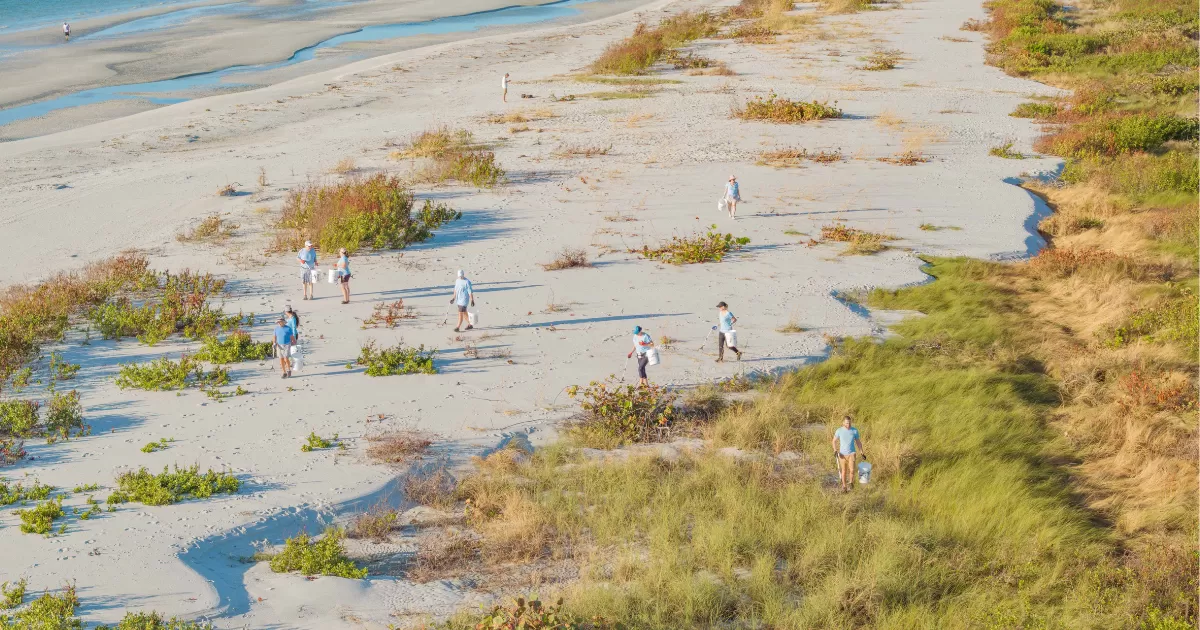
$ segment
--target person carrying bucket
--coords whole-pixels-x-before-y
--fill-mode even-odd
[[[468,305],[474,307],[473,287],[471,281],[465,277],[464,270],[457,270],[457,278],[455,283],[453,296],[450,302],[457,306],[458,314],[458,321],[453,331],[458,333],[466,321],[466,330],[470,330],[474,327],[470,322],[468,314]]]
[[[310,300],[315,298],[314,287],[316,281],[315,272],[318,263],[316,250],[311,241],[305,241],[305,245],[297,254],[297,258],[301,264],[302,272],[303,300]]]
[[[633,330],[633,349],[626,357],[630,358],[636,353],[638,357],[638,364],[639,384],[643,386],[648,386],[648,380],[646,368],[650,361],[650,352],[655,352],[652,337],[639,326],[635,326]]]
[[[860,439],[858,430],[852,426],[852,420],[850,415],[845,415],[840,428],[835,431],[831,444],[834,448],[838,463],[841,488],[843,492],[848,492],[854,483],[854,476],[856,468],[855,462],[857,455],[861,452],[865,461],[866,457],[865,450]]]
[[[280,365],[282,373],[282,378],[288,378],[291,373],[291,364],[290,360],[291,348],[295,341],[292,331],[283,318],[279,318],[274,333],[276,353],[280,360]]]
[[[342,304],[349,304],[350,298],[350,280],[352,276],[350,267],[350,263],[347,249],[343,247],[339,249],[339,257],[336,264],[337,277],[340,285],[343,296]]]
[[[736,354],[738,361],[741,361],[742,353],[736,346],[736,338],[733,326],[737,321],[736,316],[728,310],[727,302],[722,301],[717,304],[718,312],[717,340],[718,342],[718,357],[715,362],[723,362],[723,357],[726,345]]]

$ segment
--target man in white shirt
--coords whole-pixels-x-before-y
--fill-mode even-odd
[[[64,37],[68,40],[69,40],[70,34],[70,27],[69,23],[65,22],[63,24],[63,29]]]
[[[454,331],[459,332],[465,321],[466,325],[466,330],[470,330],[474,327],[470,323],[468,315],[468,304],[473,307],[475,305],[473,293],[473,287],[471,281],[464,276],[464,270],[457,270],[457,277],[454,288],[454,295],[450,302],[457,306],[458,314],[458,321]]]
[[[298,252],[297,258],[301,264],[303,289],[304,294],[303,299],[308,300],[315,299],[314,284],[315,286],[315,271],[318,263],[316,251],[311,241],[306,241],[304,248]]]
[[[503,91],[502,98],[504,102],[507,102],[507,94],[510,77],[509,73],[505,73],[502,79],[502,89]]]

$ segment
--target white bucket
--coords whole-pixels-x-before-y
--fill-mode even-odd
[[[468,324],[471,326],[477,326],[479,321],[479,317],[477,311],[470,311],[467,313],[468,317]]]
[[[310,276],[310,282],[313,284],[319,283],[321,274],[320,270],[316,269],[309,270]]]
[[[335,283],[337,278],[337,269],[330,269],[328,272],[328,283]]]
[[[300,355],[300,350],[298,344],[294,344],[290,346],[289,354],[294,357]]]
[[[729,211],[727,199],[723,195],[719,200],[717,205],[718,211],[726,213]]]
[[[724,333],[725,336],[726,346],[732,348],[737,346],[737,332],[732,330]]]
[[[872,464],[866,461],[858,462],[857,468],[858,470],[858,482],[861,484],[865,484],[869,483],[872,468]]]
[[[646,355],[648,362],[647,364],[650,366],[654,366],[660,364],[660,357],[658,352],[656,348],[652,347],[647,350]]]
[[[303,363],[302,358],[298,355],[293,355],[290,360],[291,370],[294,371],[300,371],[302,367]]]

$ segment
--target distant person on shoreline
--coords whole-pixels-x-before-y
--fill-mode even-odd
[[[350,263],[347,250],[344,247],[339,249],[339,258],[336,264],[337,273],[343,296],[342,304],[348,304],[350,300],[350,287],[349,282],[351,278],[351,274]]]
[[[64,21],[62,28],[65,39],[69,41],[71,31],[69,23]]]
[[[735,175],[731,175],[725,188],[724,198],[728,206],[730,218],[736,219],[736,208],[737,202],[741,200],[740,195],[739,186]]]
[[[636,353],[638,357],[638,364],[639,384],[642,386],[648,386],[648,379],[646,368],[649,362],[649,358],[647,354],[654,345],[652,337],[639,326],[635,326],[633,330],[633,350],[627,355],[627,359],[631,357]]]
[[[507,96],[508,86],[510,79],[510,74],[506,72],[502,78],[502,98],[503,102],[507,102]]]
[[[290,376],[291,372],[290,354],[294,339],[291,328],[287,326],[283,318],[279,318],[274,332],[275,346],[277,354],[280,360],[280,365],[282,373],[281,378],[286,378]]]
[[[715,362],[722,362],[727,340],[731,339],[731,335],[734,331],[733,326],[737,321],[736,316],[728,310],[727,302],[722,301],[717,304],[718,312],[718,357]],[[743,353],[737,348],[735,342],[729,345],[729,349],[735,353],[739,362]]]
[[[457,278],[455,282],[453,297],[450,302],[457,306],[458,314],[458,320],[454,331],[459,332],[462,327],[464,322],[466,322],[466,330],[473,329],[467,312],[468,304],[473,307],[475,304],[473,293],[473,287],[471,281],[465,277],[464,270],[457,270]]]
[[[317,258],[317,253],[311,241],[305,241],[304,248],[299,251],[296,258],[301,262],[302,266],[303,299],[308,300],[315,299],[315,271],[318,263]]]
[[[858,430],[852,426],[851,415],[845,415],[841,427],[835,431],[831,444],[834,449],[839,465],[839,478],[843,492],[848,492],[853,485],[856,465],[855,460],[860,451],[866,459],[865,450],[860,439]]]

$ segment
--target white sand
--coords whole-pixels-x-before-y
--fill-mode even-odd
[[[1020,256],[1041,243],[1029,230],[1035,201],[1004,178],[1056,165],[1050,160],[1009,161],[986,155],[1008,138],[1026,153],[1037,129],[1007,115],[1019,101],[1046,88],[985,67],[979,34],[957,31],[963,19],[982,16],[980,7],[940,0],[823,20],[828,38],[806,37],[780,45],[748,46],[726,40],[697,42],[696,52],[728,62],[736,77],[667,76],[684,81],[646,99],[549,103],[548,95],[616,89],[573,82],[562,75],[583,68],[609,42],[629,33],[638,19],[704,3],[660,3],[601,22],[449,44],[374,59],[260,90],[184,103],[61,134],[0,144],[0,207],[9,282],[30,281],[134,246],[147,251],[156,268],[212,270],[230,278],[229,308],[270,314],[290,303],[301,311],[310,368],[283,382],[272,363],[236,365],[230,376],[252,393],[217,405],[193,390],[184,394],[119,391],[112,382],[118,363],[177,353],[189,346],[177,340],[149,348],[130,340],[79,346],[75,334],[61,350],[84,367],[77,382],[95,435],[66,444],[30,446],[34,459],[3,472],[11,479],[27,475],[61,487],[94,482],[109,485],[123,467],[178,464],[231,469],[246,481],[239,495],[164,507],[128,506],[51,538],[19,534],[13,509],[0,511],[1,581],[26,576],[35,591],[75,579],[88,621],[116,621],[128,608],[184,615],[222,615],[217,627],[382,628],[416,612],[443,614],[479,599],[456,583],[417,585],[390,576],[357,581],[272,574],[265,566],[238,563],[257,539],[278,543],[304,526],[310,531],[390,494],[396,471],[366,463],[361,436],[388,427],[420,428],[439,435],[438,450],[457,462],[514,430],[533,430],[536,442],[573,409],[561,389],[614,373],[635,378],[625,358],[633,324],[679,340],[650,375],[655,382],[692,385],[750,370],[776,370],[821,359],[827,350],[822,336],[880,333],[879,325],[831,297],[834,291],[921,282],[918,255]],[[440,122],[469,128],[496,147],[513,183],[488,194],[458,187],[418,191],[464,210],[464,219],[417,248],[354,257],[353,304],[342,306],[331,284],[318,285],[318,301],[302,302],[292,254],[261,257],[271,217],[289,188],[319,176],[344,157],[352,157],[363,173],[408,168],[388,158],[388,144]],[[597,244],[625,249],[710,225],[753,239],[750,248],[720,264],[666,267],[622,253],[598,254]],[[438,346],[440,375],[374,378],[346,369],[364,340],[392,341]],[[847,118],[806,125],[768,125],[731,120],[730,107],[772,89],[789,98],[837,100]],[[477,285],[484,326],[471,335],[481,350],[506,349],[513,360],[465,358],[446,322],[455,269],[464,268]],[[871,257],[840,257],[841,245],[804,246],[808,237],[835,220],[896,235],[895,248]],[[225,213],[243,227],[233,245],[207,249],[175,242],[175,233],[214,211]],[[838,148],[856,160],[784,170],[752,165],[758,152],[773,147]],[[714,364],[710,328],[720,299],[739,316],[743,363]],[[374,302],[401,298],[422,315],[392,331],[359,329]],[[536,130],[513,135],[482,117],[531,106],[551,108],[559,117],[528,124]],[[587,246],[597,262],[593,269],[545,273],[538,265],[563,246]],[[909,59],[888,73],[859,71],[857,57],[879,47],[901,49]],[[729,173],[738,174],[746,200],[735,223],[713,207]],[[935,160],[911,168],[874,161],[901,151],[907,138]],[[299,452],[309,431],[345,438],[348,451]],[[613,146],[606,157],[559,159],[550,154],[562,144]],[[231,199],[214,195],[227,182],[252,192],[261,167],[271,182],[267,190]],[[144,455],[138,448],[163,436],[177,439],[170,450]],[[499,78],[506,70],[514,76],[509,105],[500,103]],[[791,320],[809,330],[792,336],[774,331]],[[602,217],[619,212],[638,221],[609,223]],[[885,111],[902,121],[892,128],[878,122]],[[962,229],[922,232],[922,222]],[[568,306],[564,312],[544,314],[549,302]]]

